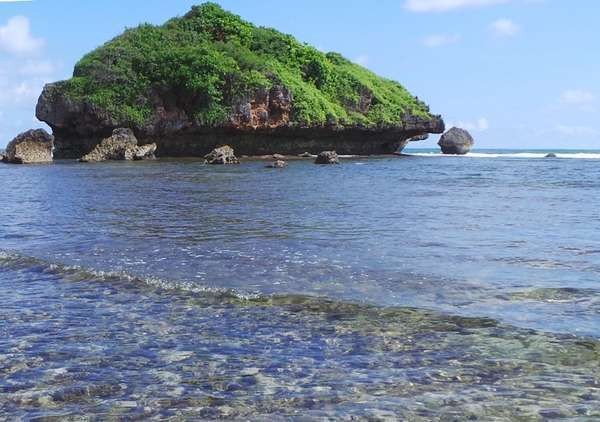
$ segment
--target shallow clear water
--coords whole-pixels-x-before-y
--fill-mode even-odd
[[[478,419],[578,417],[600,417],[600,158],[547,159],[494,152],[467,157],[440,157],[421,151],[414,156],[343,160],[342,166],[315,166],[309,161],[294,161],[284,170],[266,170],[258,160],[227,167],[205,166],[195,160],[87,165],[66,161],[47,166],[0,166],[0,182],[3,187],[0,236],[0,414],[9,417],[74,417],[83,413],[99,418],[273,418],[293,416],[342,418]]]

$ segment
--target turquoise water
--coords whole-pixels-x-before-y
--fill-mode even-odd
[[[346,158],[340,166],[315,166],[309,161],[293,161],[285,170],[268,170],[257,160],[230,167],[211,167],[194,160],[159,160],[155,162],[86,165],[64,160],[47,166],[0,166],[3,201],[0,210],[0,350],[0,418],[74,418],[86,414],[92,419],[205,418],[247,419],[310,418],[400,418],[418,420],[600,418],[600,152],[558,151],[558,159],[541,159],[546,152],[476,151],[468,157],[442,157],[432,151],[408,151],[408,157]]]

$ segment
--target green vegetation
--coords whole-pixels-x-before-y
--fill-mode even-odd
[[[428,107],[412,95],[397,82],[381,78],[335,53],[325,54],[273,29],[256,27],[212,3],[194,7],[184,17],[172,19],[162,26],[144,24],[128,31],[87,55],[76,64],[73,78],[66,83],[66,94],[75,100],[84,98],[125,123],[141,126],[153,113],[152,96],[167,93],[177,101],[177,105],[196,118],[199,124],[214,126],[226,121],[233,105],[242,98],[250,96],[259,88],[268,88],[275,84],[283,84],[293,93],[292,122],[301,125],[320,125],[333,122],[344,125],[361,124],[368,126],[400,124],[406,114],[425,118],[429,117]]]

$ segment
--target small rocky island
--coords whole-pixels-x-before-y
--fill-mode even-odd
[[[130,128],[140,145],[154,145],[158,156],[204,156],[217,147],[228,145],[241,155],[257,155],[279,153],[296,155],[307,152],[335,151],[340,154],[392,154],[412,140],[423,140],[428,133],[443,133],[444,123],[440,116],[431,114],[427,105],[410,93],[398,82],[382,78],[336,53],[324,53],[274,29],[257,27],[213,3],[207,3],[193,8],[185,16],[172,19],[160,26],[145,24],[127,31],[82,58],[76,65],[71,79],[46,85],[39,99],[35,115],[51,127],[54,135],[55,157],[95,160],[107,153],[101,142],[113,136],[116,128]]]
[[[470,151],[474,144],[474,140],[470,133],[464,129],[453,127],[442,135],[438,143],[441,148],[443,154],[464,155]]]
[[[20,164],[30,164],[47,163],[53,161],[53,149],[54,137],[42,129],[29,130],[20,134],[8,144],[6,150],[0,160],[7,163]]]

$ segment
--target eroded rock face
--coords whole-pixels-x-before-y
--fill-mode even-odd
[[[410,142],[414,142],[427,140],[429,138],[429,134],[425,133],[411,138],[407,141]]]
[[[227,145],[220,147],[216,148],[210,153],[205,156],[205,163],[208,164],[216,165],[235,164],[239,164],[239,160],[234,153],[234,149]]]
[[[154,143],[150,144],[142,145],[136,147],[133,151],[132,159],[136,161],[143,160],[151,160],[156,158],[155,153],[157,149],[157,145]]]
[[[263,89],[259,89],[252,98],[248,98],[240,101],[236,105],[230,118],[230,123],[232,127],[240,129],[276,128],[278,127],[287,126],[290,121],[290,115],[292,108],[293,97],[291,91],[284,86],[276,85],[269,90]]]
[[[104,139],[89,153],[80,158],[80,162],[98,162],[110,160],[142,160],[155,158],[155,152],[157,148],[156,144],[151,144],[138,146],[138,141],[131,129],[125,128],[116,128],[110,137]]]
[[[34,130],[30,130],[20,134],[9,143],[6,149],[5,154],[2,159],[5,163],[28,164],[53,162],[53,149],[54,137],[41,128]]]
[[[315,161],[315,164],[339,164],[339,160],[338,155],[335,151],[324,151],[320,153],[319,153]]]
[[[474,140],[470,134],[466,130],[454,127],[443,134],[438,143],[444,154],[448,154],[463,155],[468,153],[474,145]]]
[[[148,96],[153,110],[147,121],[133,128],[140,142],[145,144],[156,142],[162,156],[204,156],[214,148],[226,143],[242,154],[251,155],[271,154],[275,148],[280,154],[297,155],[304,151],[325,150],[335,150],[345,154],[369,155],[374,154],[390,154],[406,144],[407,140],[425,133],[443,133],[445,124],[439,115],[426,118],[406,115],[400,125],[369,127],[358,125],[344,126],[339,124],[305,127],[294,121],[294,100],[291,91],[282,85],[276,85],[267,90],[258,90],[248,97],[240,100],[231,108],[228,120],[223,124],[216,127],[204,126],[185,110],[179,98],[175,93],[154,87]],[[67,94],[64,81],[46,85],[38,101],[36,112],[37,117],[51,126],[55,137],[55,158],[79,158],[89,153],[117,127],[131,127],[129,122],[122,121],[85,99],[73,99]],[[370,101],[369,93],[365,91],[358,108],[368,110]]]

